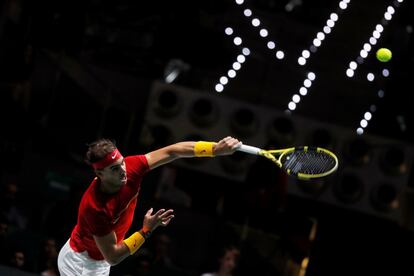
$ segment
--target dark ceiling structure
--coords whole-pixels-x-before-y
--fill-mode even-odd
[[[310,186],[289,178],[288,193],[296,196],[294,204],[306,210],[321,203],[322,220],[329,228],[322,228],[326,256],[320,259],[320,267],[341,265],[348,259],[347,251],[340,252],[341,246],[353,252],[358,267],[366,252],[381,258],[375,265],[394,253],[400,245],[411,246],[394,226],[373,223],[364,216],[332,216],[331,205],[394,222],[407,223],[408,228],[414,229],[412,198],[414,194],[414,117],[412,113],[414,64],[414,2],[390,0],[340,1],[348,7],[341,10],[338,0],[229,0],[191,1],[82,0],[43,1],[7,0],[1,7],[0,36],[0,87],[4,104],[0,116],[4,131],[0,137],[2,154],[12,160],[2,160],[3,169],[22,174],[22,183],[32,183],[32,179],[41,178],[40,171],[54,167],[52,156],[57,160],[72,165],[61,169],[68,175],[85,166],[82,159],[86,142],[104,136],[115,138],[129,154],[148,150],[146,129],[162,139],[150,146],[156,147],[185,138],[192,139],[213,139],[228,131],[247,142],[257,142],[263,146],[292,143],[293,137],[254,127],[252,114],[264,119],[283,114],[273,124],[278,131],[289,132],[293,120],[300,142],[308,141],[308,126],[314,127],[312,137],[334,149],[340,157],[340,167],[333,177]],[[243,200],[243,192],[254,195],[253,188],[273,206],[272,195],[279,194],[272,185],[276,172],[261,162],[252,164],[243,156],[234,154],[234,158],[210,163],[202,161],[176,163],[195,172],[186,171],[187,183],[197,178],[201,188],[195,192],[201,205],[210,203],[211,184],[229,194],[231,214],[240,217],[245,214],[237,209],[239,205],[248,213],[251,206]],[[288,105],[299,92],[310,72],[316,74],[306,96],[301,95],[295,109],[287,113]],[[333,14],[339,15],[330,32],[326,31],[320,47],[312,47],[315,38]],[[381,37],[371,45],[366,59],[359,57],[378,24],[382,24]],[[374,57],[378,48],[390,48],[394,57],[384,64]],[[249,49],[234,78],[227,76],[245,47]],[[356,131],[368,110],[372,115],[361,139],[357,139]],[[392,147],[369,150],[367,143],[388,143],[394,141]],[[272,210],[264,205],[262,214],[251,217],[260,223]],[[349,78],[346,73],[353,60],[357,65],[354,76]],[[389,250],[387,256],[377,251],[379,239]],[[304,65],[297,64],[305,49],[311,51]],[[392,20],[383,20],[389,5],[393,7]],[[170,84],[165,83],[166,75],[178,69]],[[227,75],[221,92],[215,90],[221,78]],[[390,227],[395,239],[384,240]],[[366,237],[370,237],[366,248],[356,250],[353,246],[366,245]],[[37,187],[26,184],[27,191],[37,192]],[[252,26],[252,18],[260,19],[259,27]],[[325,129],[332,130],[335,139],[330,140]],[[268,41],[274,41],[275,49],[268,49]],[[228,127],[226,119],[239,119]],[[190,109],[177,111],[180,105],[187,105]],[[278,50],[284,53],[282,60],[276,57]],[[241,45],[235,45],[235,37],[241,38]],[[257,113],[250,113],[240,107],[248,107]],[[382,76],[383,69],[389,70],[389,76]],[[233,34],[226,35],[225,31],[230,26]],[[240,181],[252,181],[241,188]],[[401,204],[400,193],[408,203]],[[267,29],[265,38],[258,32]],[[370,73],[375,77],[371,82],[367,78]],[[412,253],[404,266],[409,267]],[[266,140],[268,133],[276,139]],[[401,193],[406,188],[412,189],[407,193]],[[247,178],[256,173],[259,177]],[[355,220],[364,226],[354,225]],[[217,106],[208,104],[217,101]]]
[[[166,65],[172,60],[181,60],[190,67],[175,83],[213,93],[215,85],[221,75],[226,73],[243,47],[248,47],[251,51],[237,77],[228,84],[222,95],[285,111],[293,94],[297,93],[308,72],[314,72],[317,78],[306,96],[293,113],[356,130],[363,115],[373,103],[377,106],[376,113],[365,132],[412,142],[411,89],[411,79],[414,59],[412,51],[413,4],[407,0],[401,3],[390,1],[351,1],[345,10],[338,9],[338,1],[244,1],[239,4],[229,1],[183,1],[175,2],[153,1],[144,3],[132,1],[96,1],[78,2],[75,6],[73,1],[46,1],[45,5],[32,7],[27,15],[31,22],[28,35],[35,45],[68,52],[85,62],[147,79],[163,79]],[[339,19],[316,52],[312,53],[305,66],[299,66],[297,60],[304,49],[308,49],[317,33],[319,33],[332,12],[338,13]],[[384,23],[384,31],[365,60],[359,66],[353,78],[347,77],[345,73],[350,61],[355,60],[377,24]],[[266,38],[260,37],[258,31],[242,13],[249,8],[269,33]],[[375,51],[383,47],[393,50],[393,60],[385,64],[375,59]],[[243,38],[243,46],[234,46],[231,38],[224,34],[225,27],[232,27],[235,35]],[[387,6],[397,3],[393,19],[387,22],[383,19]],[[267,40],[275,40],[277,47],[272,51],[266,47]],[[275,58],[276,49],[284,50],[285,58],[281,60]],[[371,83],[365,78],[370,71],[378,76]],[[380,71],[386,67],[390,72],[389,78],[382,77]],[[379,90],[384,90],[385,96],[381,99],[377,96]],[[288,4],[294,5],[291,11],[285,10]]]
[[[409,1],[351,1],[345,10],[339,9],[338,1],[329,0],[321,1],[275,1],[271,0],[243,1],[238,4],[234,1],[180,1],[176,2],[154,1],[149,2],[96,0],[92,1],[42,1],[43,5],[28,2],[21,6],[22,11],[13,11],[21,19],[13,27],[3,23],[3,39],[7,40],[12,51],[17,51],[10,39],[29,44],[37,49],[48,49],[54,52],[64,52],[81,62],[149,80],[164,78],[164,72],[170,60],[180,60],[190,67],[175,83],[215,94],[214,87],[220,76],[226,73],[243,47],[248,47],[251,51],[237,77],[230,81],[222,95],[281,110],[285,110],[293,94],[297,93],[308,72],[315,72],[316,79],[308,94],[293,113],[356,130],[364,113],[373,104],[377,105],[376,113],[365,132],[412,142],[412,119],[410,115],[411,89],[411,77],[413,73],[413,4]],[[365,60],[358,68],[353,79],[344,74],[351,60],[355,60],[377,24],[384,23],[384,31]],[[312,53],[305,66],[299,66],[297,60],[303,50],[309,49],[316,34],[320,32],[333,11],[339,15],[339,19],[316,52]],[[393,59],[385,64],[375,59],[375,51],[383,46],[393,51]],[[243,38],[243,44],[239,46],[234,45],[231,37],[224,35],[225,27],[232,27],[235,35]],[[387,7],[394,3],[396,8],[392,20],[385,22],[383,18]],[[250,21],[254,16],[261,20],[260,28],[252,26]],[[276,48],[270,51],[266,46],[268,39],[276,42]],[[275,50],[282,50],[286,56],[281,60],[275,58]],[[266,38],[260,37],[259,30],[263,26],[269,31]],[[391,71],[387,79],[379,74],[384,67]],[[366,76],[370,71],[377,76],[373,82],[367,81]],[[250,19],[243,15],[245,9],[250,9],[253,15]],[[380,100],[377,95],[379,90],[385,91],[385,96]],[[13,55],[7,54],[10,64],[14,64]],[[290,11],[285,10],[287,5],[293,6]],[[17,39],[15,30],[22,35]]]

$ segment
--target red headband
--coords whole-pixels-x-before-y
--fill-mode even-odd
[[[96,162],[92,163],[92,165],[95,170],[100,169],[102,169],[114,163],[120,158],[122,157],[121,153],[117,150],[119,149],[115,149],[115,150],[110,153],[109,153],[102,159]]]

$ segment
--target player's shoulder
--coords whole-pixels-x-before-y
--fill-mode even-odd
[[[129,164],[137,167],[144,167],[144,168],[148,167],[148,162],[146,156],[143,154],[139,154],[137,155],[133,155],[125,157],[125,161],[127,165],[127,169]]]

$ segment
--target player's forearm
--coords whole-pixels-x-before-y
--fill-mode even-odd
[[[214,142],[196,141],[198,142],[191,141],[188,141],[184,142],[180,142],[169,146],[168,152],[170,156],[171,159],[199,156],[214,156],[214,152],[216,143]]]
[[[192,157],[196,156],[195,149],[196,142],[192,141],[184,141],[186,142],[181,142],[173,144],[158,150],[146,154],[147,161],[151,169],[153,169],[157,167],[171,162],[175,160],[181,158]]]
[[[162,148],[146,154],[147,161],[150,169],[153,169],[161,165],[163,165],[172,161],[179,158],[192,157],[209,157],[227,155],[232,154],[241,144],[238,140],[229,136],[224,138],[218,142],[196,141],[198,142],[191,141],[181,142]]]
[[[105,254],[107,255],[105,258],[108,263],[112,266],[119,264],[122,261],[127,257],[131,254],[130,253],[129,248],[124,244],[126,243],[122,242],[116,245],[115,245],[111,253],[109,254]]]
[[[171,158],[174,159],[186,157],[193,157],[194,155],[194,147],[196,142],[192,141],[184,141],[186,142],[181,142],[173,144],[168,147],[168,152]]]

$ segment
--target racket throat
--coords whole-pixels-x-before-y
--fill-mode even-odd
[[[282,167],[282,163],[272,154],[266,151],[263,150],[259,152],[259,155],[261,155],[265,157],[270,160],[276,164],[281,168]]]

